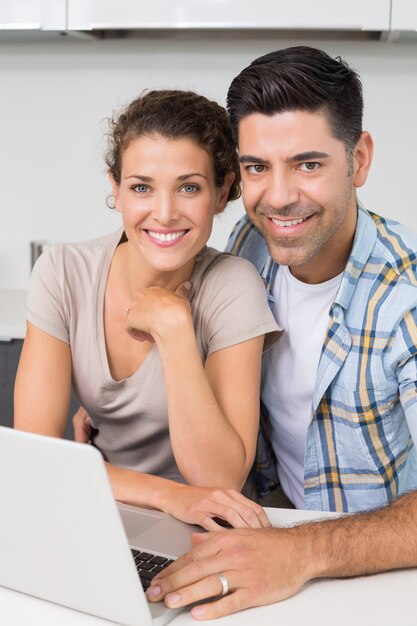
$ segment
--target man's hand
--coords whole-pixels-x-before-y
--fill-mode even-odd
[[[92,426],[90,418],[86,410],[82,406],[81,405],[74,415],[72,419],[73,426],[74,430],[74,438],[76,442],[83,443],[90,443],[91,439],[92,430]]]
[[[194,548],[178,559],[168,568],[154,578],[147,593],[148,598],[153,601],[164,599],[168,607],[180,607],[209,598],[220,596],[217,600],[194,607],[191,611],[194,618],[201,619],[212,619],[247,608],[277,602],[295,594],[309,578],[309,552],[303,540],[302,527],[284,529],[238,529],[193,536]],[[229,594],[221,597],[222,584],[219,578],[220,573],[227,578]]]
[[[417,567],[417,492],[412,492],[399,498],[389,506],[363,513],[307,523],[284,529],[240,529],[194,536],[195,547],[154,578],[147,593],[150,600],[164,600],[168,606],[180,606],[220,595],[223,589],[220,574],[226,577],[230,593],[210,603],[194,607],[191,612],[197,619],[211,619],[243,609],[282,600],[294,594],[310,579],[324,577],[349,577],[409,567]]]

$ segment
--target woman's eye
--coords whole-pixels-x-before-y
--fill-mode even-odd
[[[141,193],[146,193],[148,190],[149,192],[149,186],[144,184],[138,184],[131,188],[136,192]]]
[[[299,169],[303,171],[310,172],[315,171],[321,167],[320,163],[316,162],[305,162],[300,164]]]
[[[198,186],[194,184],[187,184],[182,187],[183,191],[187,193],[193,193],[197,191],[198,190]]]

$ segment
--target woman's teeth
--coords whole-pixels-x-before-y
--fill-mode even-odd
[[[148,231],[149,235],[154,238],[160,241],[166,242],[167,241],[172,241],[177,239],[182,236],[187,232],[186,230],[174,232],[166,233],[162,233],[149,230]]]

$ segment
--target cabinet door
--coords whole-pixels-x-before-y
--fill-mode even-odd
[[[394,30],[417,31],[417,4],[416,0],[392,0],[392,14],[391,29]]]
[[[13,400],[14,382],[18,363],[23,342],[22,340],[0,341],[0,425],[9,427],[13,426]]]
[[[23,340],[16,340],[4,341],[0,340],[0,426],[13,427],[14,410],[13,409],[14,383],[21,351],[23,344]],[[72,392],[71,397],[68,418],[65,433],[65,438],[72,440],[74,439],[74,434],[72,424],[72,417],[79,406],[79,402]]]
[[[67,0],[1,0],[0,9],[0,29],[15,30],[66,30],[66,4]]]
[[[361,30],[388,30],[390,17],[390,0],[350,0],[342,3],[331,0],[299,0],[292,2],[285,0],[264,0],[260,3],[252,0],[151,0],[80,0],[68,0],[68,30],[159,28],[251,28]]]

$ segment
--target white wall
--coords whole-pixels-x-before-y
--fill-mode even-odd
[[[127,40],[77,41],[67,39],[25,43],[14,41],[0,42],[0,287],[27,287],[30,273],[29,242],[33,240],[70,241],[90,238],[111,232],[119,225],[119,216],[106,209],[105,199],[109,191],[102,159],[103,143],[103,119],[135,96],[145,87],[173,87],[194,89],[224,104],[227,86],[235,75],[254,58],[270,50],[301,42],[279,39],[216,40],[215,35],[201,39],[157,38]],[[417,43],[393,44],[374,41],[304,41],[346,58],[362,75],[365,95],[365,127],[373,133],[376,145],[374,166],[368,182],[359,195],[368,208],[400,220],[417,230],[417,209],[415,202],[417,127],[416,121],[417,81]],[[210,243],[220,248],[224,246],[229,230],[243,210],[239,200],[216,223]]]

